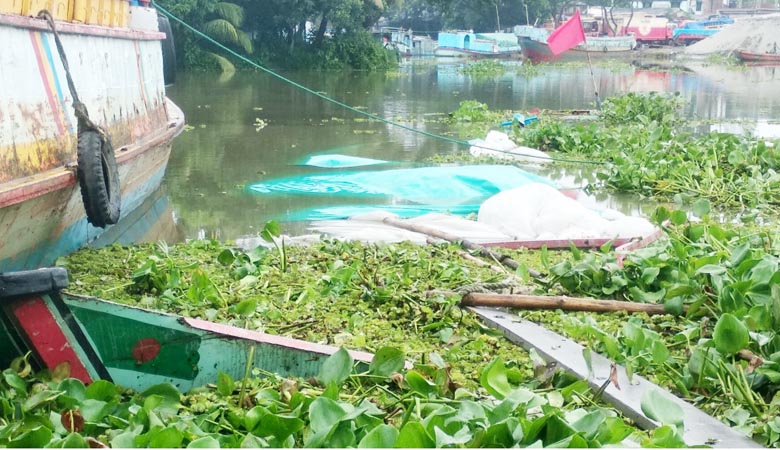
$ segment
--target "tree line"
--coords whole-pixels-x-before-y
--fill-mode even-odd
[[[538,24],[557,17],[572,0],[235,0],[231,2],[212,0],[158,0],[159,4],[195,28],[237,53],[256,61],[284,68],[355,69],[379,69],[395,66],[396,56],[384,48],[370,32],[380,24],[406,28],[433,35],[442,29],[471,29],[478,32],[491,32],[521,24]],[[174,23],[174,31],[180,65],[187,69],[203,69],[220,68],[224,71],[234,70],[238,60],[206,39],[196,36]],[[609,0],[615,7],[615,2],[628,0]]]

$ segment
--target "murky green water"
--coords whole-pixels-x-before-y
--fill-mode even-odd
[[[296,165],[310,154],[338,153],[400,162],[402,167],[416,166],[434,154],[468,151],[463,147],[366,118],[283,82],[269,74],[259,73],[238,73],[228,80],[209,74],[182,74],[167,93],[184,111],[190,128],[176,139],[164,182],[164,197],[171,213],[164,212],[161,220],[175,220],[176,236],[154,236],[158,239],[209,237],[229,239],[255,235],[268,219],[283,221],[304,208],[341,204],[349,200],[328,196],[257,195],[246,191],[247,184],[300,174],[323,173],[328,170]],[[478,100],[493,109],[585,109],[594,107],[594,86],[587,66],[546,67],[526,77],[513,67],[499,77],[473,77],[460,73],[458,64],[435,64],[435,60],[405,63],[397,72],[387,74],[365,73],[288,73],[284,75],[309,88],[364,111],[431,133],[443,133],[447,128],[440,123],[443,114],[456,110],[462,100]],[[593,67],[596,85],[602,97],[628,92],[679,91],[688,101],[688,115],[729,123],[735,119],[748,119],[747,129],[776,134],[776,128],[766,123],[780,117],[780,67],[755,67],[744,69],[699,66],[693,71],[664,71],[639,69],[626,64]],[[588,179],[590,169],[568,167],[551,173],[564,186],[579,186]],[[642,207],[630,199],[602,197],[590,201],[635,214]],[[285,223],[284,233],[304,233],[305,223]]]

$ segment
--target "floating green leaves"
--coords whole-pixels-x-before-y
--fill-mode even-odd
[[[749,335],[748,330],[744,323],[731,313],[725,313],[719,317],[713,332],[713,340],[716,348],[721,352],[728,355],[734,354],[747,347],[749,340]]]
[[[349,376],[352,371],[352,366],[354,362],[353,358],[344,348],[340,348],[339,350],[325,360],[319,374],[318,379],[323,385],[338,384],[343,383]]]
[[[644,393],[641,399],[641,406],[642,410],[649,418],[661,423],[663,425],[672,425],[682,432],[684,413],[680,405],[671,399],[668,393],[663,394],[659,391],[655,389],[647,389]]]

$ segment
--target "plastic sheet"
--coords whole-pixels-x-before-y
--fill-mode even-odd
[[[502,191],[532,183],[540,183],[553,186],[552,182],[544,178],[513,166],[491,165],[474,165],[472,166],[431,167],[377,171],[346,172],[324,175],[309,175],[279,179],[250,185],[248,189],[254,193],[263,194],[278,193],[308,195],[342,195],[356,197],[371,197],[418,204],[443,206],[477,204]]]
[[[301,163],[299,164],[309,166],[324,168],[349,168],[385,164],[389,161],[352,156],[340,154],[325,154],[323,155],[315,155],[311,156]]]

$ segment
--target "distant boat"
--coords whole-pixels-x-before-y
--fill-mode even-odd
[[[600,52],[605,53],[630,51],[636,48],[637,44],[635,37],[632,34],[627,36],[586,36],[586,41],[580,44],[573,49],[573,51],[581,51]]]
[[[560,60],[564,54],[554,55],[547,44],[547,38],[549,35],[550,31],[544,28],[539,28],[527,26],[515,27],[514,33],[518,36],[524,57],[534,62],[547,62]],[[632,34],[625,36],[586,36],[586,41],[576,46],[572,51],[579,52],[585,52],[585,51],[602,53],[623,52],[633,50],[637,45],[636,40]]]
[[[476,33],[464,31],[455,31],[453,32],[440,32],[438,38],[438,45],[434,52],[435,56],[444,57],[478,57],[507,58],[520,55],[521,49],[516,35],[512,33]]]
[[[725,16],[710,16],[708,19],[700,21],[691,21],[686,23],[682,26],[673,30],[673,41],[677,43],[688,44],[704,39],[715,34],[727,25],[734,23],[734,20]]]
[[[744,50],[736,50],[736,57],[745,62],[755,62],[776,64],[780,64],[780,53],[757,53],[751,52]]]
[[[389,48],[396,49],[401,56],[433,56],[436,45],[436,41],[428,36],[415,35],[411,29],[398,28],[394,27],[383,27],[380,32],[382,36],[385,48]]]
[[[562,56],[553,54],[545,40],[537,40],[530,37],[521,36],[519,39],[522,50],[522,54],[525,58],[535,62],[549,62],[559,60]]]

